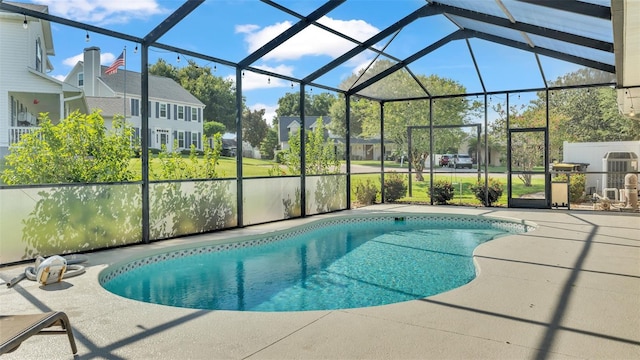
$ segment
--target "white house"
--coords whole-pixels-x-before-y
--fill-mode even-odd
[[[122,69],[118,69],[116,73],[110,74],[105,73],[107,66],[100,66],[100,50],[97,46],[84,49],[83,61],[78,62],[67,76],[64,82],[72,86],[76,86],[83,89],[88,110],[101,109],[106,126],[110,127],[115,115],[125,115],[136,131],[136,137],[140,137],[141,121],[141,73]],[[172,150],[175,140],[179,149],[189,149],[192,144],[198,149],[202,149],[203,122],[203,112],[205,105],[171,78],[149,75],[149,100],[148,104],[149,122],[149,147],[156,148],[166,145],[167,149]]]
[[[11,144],[19,141],[21,135],[32,131],[38,127],[38,114],[47,112],[51,120],[55,123],[66,116],[69,112],[78,109],[85,112],[87,108],[80,88],[71,84],[66,84],[46,74],[53,69],[48,57],[55,55],[50,22],[0,10],[0,42],[2,49],[0,56],[0,156],[6,155]],[[26,8],[48,14],[48,6],[19,3],[5,1],[9,4]]]
[[[17,13],[0,11],[0,43],[2,47],[0,54],[0,100],[0,123],[0,156],[5,156],[11,144],[19,141],[22,134],[34,131],[38,126],[39,113],[47,113],[54,124],[76,110],[86,113],[100,108],[106,124],[109,128],[115,115],[124,115],[136,130],[136,136],[140,136],[141,77],[140,73],[120,69],[117,73],[109,75],[104,74],[106,68],[100,65],[100,49],[95,46],[84,50],[84,61],[78,62],[63,82],[46,74],[53,69],[48,57],[55,55],[51,26],[48,21],[33,18]],[[149,75],[149,147],[160,148],[163,143],[172,151],[175,139],[180,149],[188,149],[192,144],[202,150],[203,110],[206,106],[172,79]],[[48,14],[48,6],[5,1],[9,4]]]

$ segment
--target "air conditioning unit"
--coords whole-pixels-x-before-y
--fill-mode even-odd
[[[624,189],[624,179],[627,172],[638,172],[638,155],[634,152],[622,152],[614,151],[612,152],[607,152],[603,159],[603,170],[605,172],[602,179],[603,189]],[[607,196],[607,193],[602,195]]]

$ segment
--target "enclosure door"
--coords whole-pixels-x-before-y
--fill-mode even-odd
[[[548,152],[548,138],[546,129],[542,128],[509,129],[508,136],[508,201],[509,207],[526,208],[550,208],[550,188],[547,156]]]

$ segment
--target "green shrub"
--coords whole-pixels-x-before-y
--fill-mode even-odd
[[[391,172],[385,176],[384,186],[385,196],[385,201],[393,202],[405,196],[407,191],[407,185],[404,180],[404,177],[399,174]]]
[[[280,164],[284,164],[286,159],[286,152],[283,151],[279,151],[275,153],[275,159],[276,163]]]
[[[190,149],[183,149],[179,152],[183,155],[191,155],[192,150]],[[195,149],[195,155],[199,156],[203,156],[204,155],[204,151]]]
[[[133,174],[129,169],[129,160],[133,154],[131,139],[133,135],[133,128],[121,117],[114,117],[111,129],[106,128],[99,110],[88,115],[75,111],[55,124],[50,119],[48,113],[39,113],[39,126],[32,133],[22,134],[20,141],[11,145],[5,159],[5,164],[1,176],[3,182],[9,185],[28,184],[118,182],[132,180]]]
[[[428,189],[428,193],[435,202],[442,205],[447,204],[449,200],[453,199],[454,195],[454,189],[451,183],[443,180],[437,180],[433,185],[433,193],[431,193],[431,189]]]
[[[570,202],[575,203],[582,202],[586,187],[586,174],[570,174],[570,178],[569,193]],[[558,174],[552,178],[552,182],[567,182],[567,174]]]
[[[359,204],[364,205],[370,205],[374,203],[376,199],[378,193],[378,189],[372,181],[368,179],[366,182],[358,182],[355,187],[355,197]]]
[[[504,189],[502,183],[495,179],[490,178],[488,182],[488,190],[485,186],[484,181],[481,181],[476,184],[471,186],[471,190],[474,194],[477,199],[485,206],[490,206],[498,200],[502,195]],[[488,198],[486,195],[488,191]]]

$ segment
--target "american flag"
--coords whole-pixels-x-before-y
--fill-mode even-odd
[[[117,59],[105,70],[105,75],[109,75],[117,73],[117,69],[121,66],[125,66],[125,55],[124,50]]]

